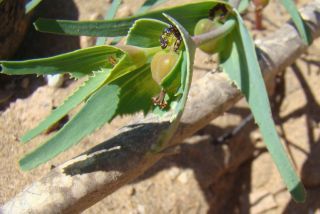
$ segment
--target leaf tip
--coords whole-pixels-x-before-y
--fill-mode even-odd
[[[26,161],[26,156],[24,157],[23,158],[19,160],[19,165],[21,170],[24,171],[28,171],[34,168],[34,166],[33,168],[27,160]]]
[[[39,19],[37,20],[34,22],[33,21],[33,25],[35,29],[35,30],[39,31],[38,27],[38,23]]]
[[[304,187],[302,183],[300,181],[294,188],[290,190],[290,193],[295,201],[299,203],[301,203],[305,202],[306,198],[306,192]]]
[[[28,134],[23,135],[22,138],[21,136],[19,140],[21,144],[24,144],[31,140],[32,138],[29,137]]]
[[[42,25],[43,27],[43,22],[46,20],[42,18],[40,18],[36,20],[33,24],[33,25],[35,29],[35,30],[40,31],[41,31]]]

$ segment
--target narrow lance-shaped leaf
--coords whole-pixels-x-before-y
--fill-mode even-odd
[[[165,13],[173,17],[189,32],[193,32],[194,25],[196,24],[198,20],[208,17],[209,10],[217,4],[224,4],[228,7],[230,7],[226,2],[222,1],[211,1],[207,0],[194,3],[191,3],[169,8],[159,10],[122,19],[109,20],[103,21],[82,21],[80,22],[76,21],[60,20],[40,19],[34,23],[37,30],[44,32],[71,35],[101,36],[110,37],[121,36],[125,36],[135,20],[142,18],[148,18],[157,19],[166,22],[166,18],[161,13]]]
[[[136,46],[148,48],[156,47],[160,47],[159,37],[164,29],[165,28],[169,26],[169,25],[161,21],[153,19],[140,19],[136,21],[135,22],[130,30],[129,30],[127,39],[126,40],[126,44]]]
[[[122,0],[114,0],[111,5],[106,14],[104,20],[112,20],[116,14],[116,13],[118,9],[121,4]],[[106,40],[106,37],[98,37],[96,43],[96,45],[101,45],[105,44]]]
[[[290,15],[294,23],[302,38],[305,43],[305,44],[310,45],[312,42],[312,37],[310,31],[305,23],[302,19],[299,13],[294,1],[290,0],[280,0],[281,4],[285,7],[287,11]]]
[[[250,5],[251,0],[240,0],[240,2],[238,8],[239,13],[241,13],[245,12]]]
[[[91,77],[76,91],[61,105],[57,108],[46,118],[32,130],[28,131],[25,135],[21,137],[21,142],[24,143],[29,141],[46,130],[51,126],[57,122],[62,118],[70,111],[76,107],[93,93],[104,83],[108,76],[111,70],[102,70],[98,72],[94,72],[94,75]]]
[[[118,96],[120,88],[115,85],[105,85],[96,92],[88,101],[85,105],[76,116],[65,125],[61,130],[56,133],[53,137],[20,160],[20,165],[23,170],[29,170],[51,159],[60,153],[64,151],[73,145],[77,143],[84,137],[103,125],[104,124],[112,119],[117,108],[119,100]]]
[[[26,13],[28,13],[34,9],[42,0],[27,0],[26,6],[25,7]]]
[[[39,147],[27,155],[20,161],[20,165],[23,170],[29,170],[41,164],[46,162],[77,143],[82,139],[96,130],[106,123],[111,121],[116,115],[120,115],[129,114],[141,111],[148,112],[153,106],[150,98],[155,95],[159,89],[159,87],[152,79],[149,66],[146,65],[117,79],[111,83],[103,86],[94,93],[84,105],[84,107],[60,130],[50,139]]]
[[[146,0],[142,6],[133,14],[136,15],[144,13],[149,10],[152,6],[159,4],[166,1],[167,0]],[[115,37],[112,41],[111,44],[114,44],[112,45],[119,43],[122,37],[120,35],[119,37]]]
[[[140,14],[144,13],[150,9],[150,8],[154,6],[165,2],[167,0],[146,0],[144,3],[139,9],[136,13],[136,14]]]
[[[119,45],[118,48],[122,50],[124,54],[120,59],[119,61],[114,67],[111,71],[110,75],[107,80],[107,82],[110,82],[116,79],[141,67],[146,64],[151,56],[160,49],[159,47],[151,48],[141,48],[136,46],[126,45]]]
[[[176,93],[181,93],[182,95],[181,99],[178,103],[177,107],[176,108],[177,118],[180,118],[183,112],[187,99],[189,91],[191,84],[193,68],[193,64],[194,60],[195,52],[196,47],[191,37],[185,28],[175,19],[169,15],[168,14],[164,14],[165,17],[169,19],[172,24],[178,29],[182,37],[185,48],[185,52],[183,54],[183,59],[181,71],[181,86],[178,92]]]
[[[111,68],[114,66],[107,60],[109,56],[116,58],[122,57],[123,53],[120,49],[110,46],[96,46],[90,48],[82,49],[52,57],[39,59],[30,60],[22,61],[0,61],[0,64],[2,68],[2,73],[10,75],[16,75],[33,74],[42,75],[49,74],[70,73],[71,76],[78,78],[82,77],[86,75],[92,74],[92,71],[101,69],[102,68]]]
[[[260,129],[262,136],[273,159],[288,189],[295,200],[301,202],[305,200],[305,193],[304,188],[287,156],[287,155],[281,143],[276,131],[274,121],[273,121],[267,93],[256,55],[253,42],[242,20],[240,15],[236,12],[238,24],[237,28],[228,36],[226,44],[231,44],[219,55],[223,69],[241,90],[249,104],[251,110],[256,122]]]

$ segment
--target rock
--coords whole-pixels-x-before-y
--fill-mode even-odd
[[[29,19],[29,15],[25,15],[25,5],[24,7],[25,1],[23,0],[5,0],[0,3],[0,21],[1,19],[0,26],[0,59],[7,59],[13,55],[19,46],[25,35],[27,28]]]

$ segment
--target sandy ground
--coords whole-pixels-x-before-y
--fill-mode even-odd
[[[320,184],[320,163],[317,155],[320,151],[320,65],[320,42],[319,38],[297,62],[295,67],[288,68],[276,78],[274,94],[271,98],[274,116],[281,137],[308,190],[308,201],[302,205],[297,205],[291,200],[265,147],[255,124],[251,121],[235,136],[219,145],[215,142],[218,137],[231,130],[251,113],[243,100],[224,115],[213,121],[184,143],[179,154],[163,159],[142,176],[84,212],[87,213],[252,213],[295,213],[320,212],[319,192]],[[46,174],[52,165],[56,165],[88,149],[107,138],[113,132],[128,122],[130,118],[118,118],[68,151],[42,166],[30,172],[20,172],[17,162],[25,153],[49,137],[42,135],[26,145],[19,144],[18,138],[51,112],[52,107],[60,104],[81,82],[67,81],[63,88],[56,89],[45,86],[43,80],[28,76],[12,79],[1,79],[0,96],[0,204],[4,203],[33,181]],[[55,36],[37,33],[31,29],[15,58],[19,59],[46,56],[92,45],[94,39],[85,37],[80,38]],[[58,0],[55,5],[46,0],[39,8],[35,15],[57,18],[80,19],[96,19],[102,16],[109,3],[103,0],[87,1],[83,0],[67,1]],[[262,37],[278,28],[288,17],[276,3],[272,2],[265,11],[265,22],[266,30],[262,32],[253,31],[254,37]],[[198,51],[195,63],[195,80],[214,65],[208,56]],[[142,1],[125,1],[117,16],[129,16],[138,8]],[[246,17],[248,26],[252,26],[252,14]],[[174,2],[170,0],[166,5]],[[299,4],[306,2],[301,0]]]

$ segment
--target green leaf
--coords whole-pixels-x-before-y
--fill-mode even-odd
[[[106,14],[104,19],[107,20],[112,20],[116,14],[116,13],[118,9],[121,4],[122,0],[114,0],[111,5]],[[96,43],[96,45],[101,45],[105,44],[106,40],[106,37],[98,37]]]
[[[74,77],[78,78],[91,74],[93,70],[98,70],[102,68],[112,68],[113,65],[110,64],[107,59],[110,55],[118,58],[124,53],[116,47],[106,46],[98,46],[89,48],[77,50],[69,53],[63,54],[57,56],[46,58],[23,61],[0,61],[2,69],[2,73],[10,75],[14,75],[35,74],[40,75],[49,74],[70,73]]]
[[[148,58],[151,56],[160,49],[159,47],[151,48],[141,48],[136,46],[124,45],[119,45],[118,48],[122,50],[124,54],[117,64],[114,67],[111,71],[111,73],[106,82],[110,82],[135,70],[146,64],[148,62]]]
[[[294,1],[290,0],[280,0],[281,4],[285,7],[287,11],[290,15],[294,23],[302,38],[302,40],[306,43],[304,44],[310,45],[312,42],[312,37],[309,29],[305,23],[302,19],[295,5]]]
[[[267,94],[262,75],[255,52],[254,44],[240,16],[237,12],[238,27],[228,36],[226,44],[230,44],[220,55],[221,65],[230,78],[230,79],[234,81],[246,98],[256,122],[258,125],[265,143],[288,189],[296,201],[301,202],[305,200],[305,193],[304,188],[287,156],[278,136],[272,116]]]
[[[94,75],[87,80],[84,84],[60,106],[53,111],[52,113],[33,129],[21,137],[21,142],[24,143],[30,140],[45,131],[50,127],[57,122],[66,115],[66,114],[77,106],[86,99],[100,87],[105,81],[109,75],[110,72],[106,70],[103,70],[98,72],[94,72]]]
[[[207,1],[209,0],[199,2],[186,4],[174,7],[168,8],[163,9],[147,13],[134,16],[128,18],[103,21],[84,21],[80,22],[76,21],[58,20],[40,19],[35,22],[35,26],[37,30],[44,32],[54,33],[58,34],[75,35],[98,36],[110,37],[121,36],[125,36],[135,20],[142,18],[149,18],[156,19],[166,22],[166,18],[162,16],[162,13],[165,13],[175,18],[188,32],[192,32],[195,25],[200,19],[208,17],[210,9],[219,3],[224,4],[229,8],[231,7],[226,2],[220,1]]]
[[[105,20],[112,20],[116,14],[116,13],[118,9],[121,4],[122,0],[113,0],[111,5],[107,12],[106,17],[105,15]]]
[[[175,19],[169,15],[168,14],[164,14],[164,15],[179,31],[183,39],[183,43],[185,48],[185,50],[183,53],[183,59],[181,67],[181,85],[178,91],[178,93],[182,93],[182,96],[176,107],[176,115],[172,118],[175,119],[179,119],[182,115],[187,99],[191,84],[193,68],[193,65],[196,47],[191,37],[185,28]]]
[[[239,3],[238,10],[240,14],[241,12],[241,14],[245,12],[248,8],[250,5],[251,0],[240,0],[240,5]]]
[[[150,9],[150,8],[154,6],[165,2],[167,0],[147,0],[139,9],[136,13],[136,14],[140,14],[144,13]]]
[[[121,90],[119,95],[120,99],[119,106],[116,113],[118,115],[124,115],[131,114],[142,111],[145,114],[154,108],[152,101],[152,97],[156,95],[160,91],[160,87],[152,78],[149,64],[144,66],[112,82],[111,84],[117,85]]]
[[[25,7],[26,14],[27,13],[28,13],[34,9],[42,0],[29,0]]]
[[[155,5],[159,4],[166,1],[167,0],[148,0],[139,8],[140,9],[133,14],[135,15],[140,14],[145,12],[150,9],[150,7],[154,6]],[[119,43],[122,38],[121,36],[117,37],[116,37],[113,39],[111,44],[113,45]]]
[[[126,44],[130,45],[143,47],[148,48],[160,46],[159,38],[165,28],[169,26],[169,25],[161,21],[153,19],[140,19],[136,21],[135,21],[133,25],[130,29],[128,33],[128,38],[127,36]]]
[[[60,153],[64,151],[73,145],[77,143],[84,137],[91,133],[112,119],[117,108],[119,101],[118,95],[120,90],[119,86],[113,85],[106,85],[101,88],[90,98],[86,104],[75,117],[71,120],[59,131],[50,139],[45,143],[41,145],[33,151],[20,160],[20,165],[23,170],[29,170],[51,159]]]

